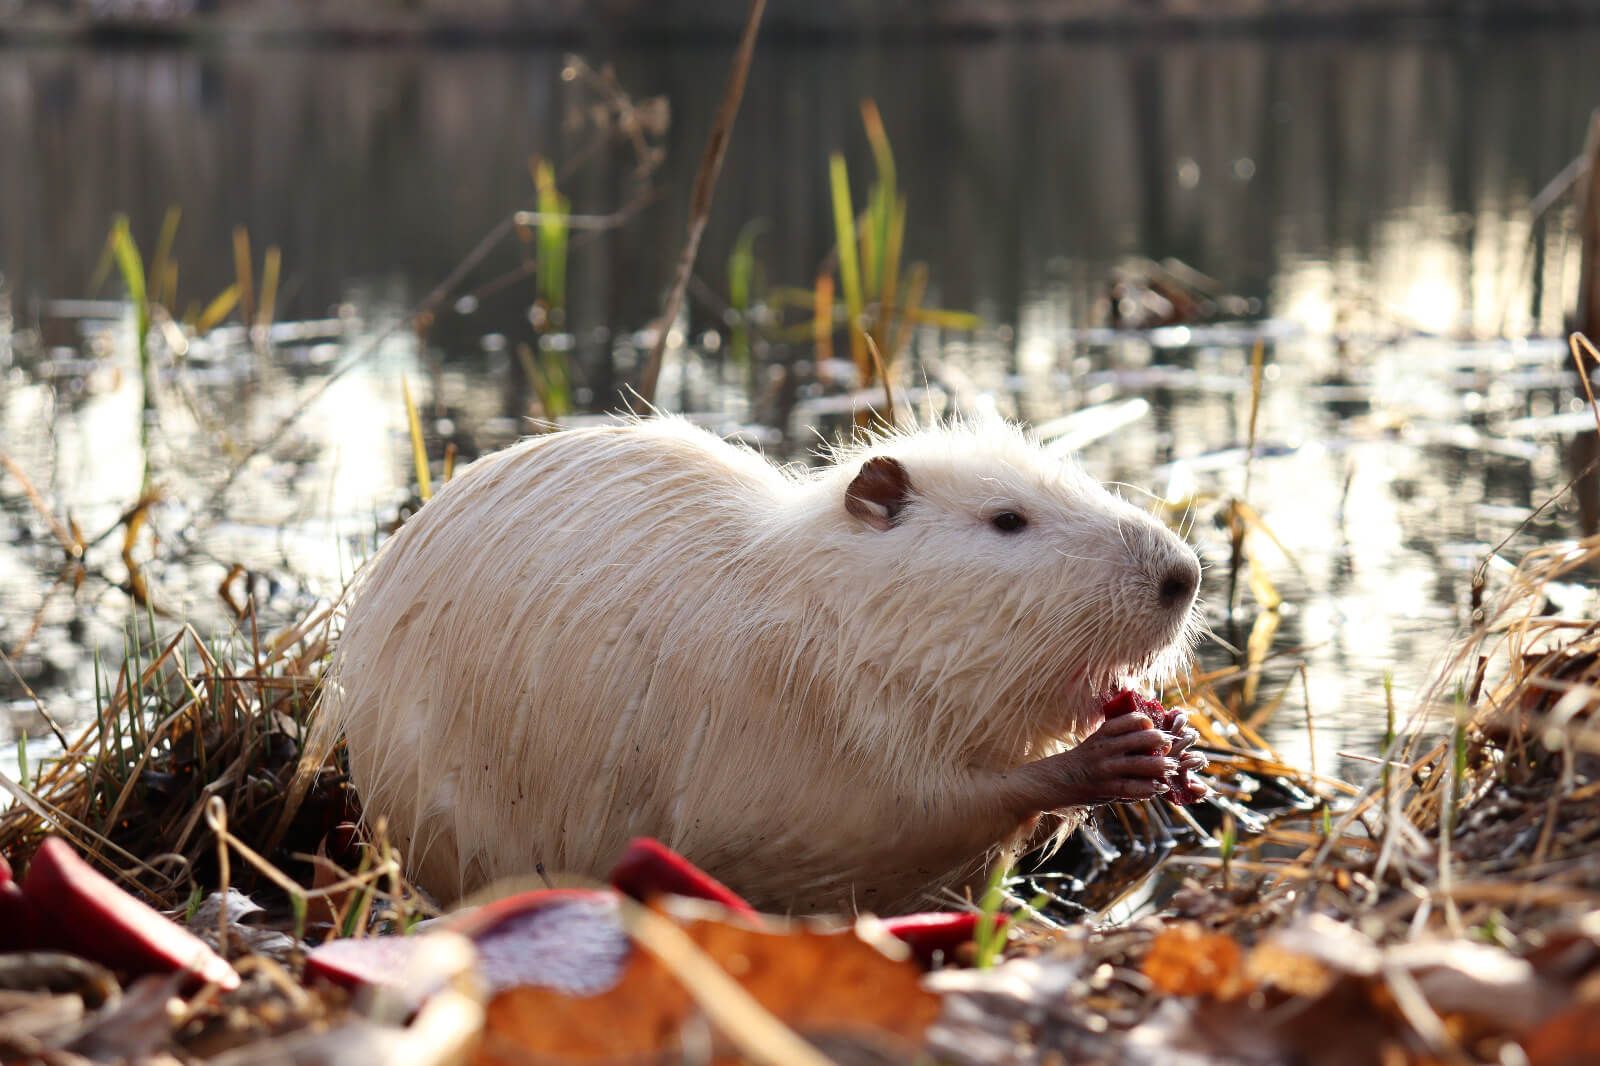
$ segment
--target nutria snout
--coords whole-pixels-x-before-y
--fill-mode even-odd
[[[1163,566],[1157,589],[1157,595],[1162,607],[1175,614],[1183,614],[1189,610],[1198,592],[1200,577],[1199,561],[1190,556],[1167,563]]]
[[[886,436],[838,451],[821,470],[784,469],[676,419],[651,419],[537,437],[480,460],[443,487],[360,572],[326,689],[322,730],[345,730],[352,776],[369,819],[382,814],[418,882],[445,898],[536,868],[600,876],[634,836],[654,836],[764,908],[902,910],[927,903],[1053,827],[1076,824],[1086,804],[1160,796],[1174,767],[1204,763],[1140,712],[1102,718],[1106,699],[1128,683],[1177,667],[1194,633],[1200,564],[1187,545],[1158,521],[1007,426],[942,426]]]

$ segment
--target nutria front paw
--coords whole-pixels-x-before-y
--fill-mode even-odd
[[[1076,747],[1035,764],[1049,772],[1053,787],[1045,809],[1115,802],[1129,802],[1149,799],[1169,792],[1169,779],[1181,771],[1182,761],[1172,754],[1172,738],[1160,730],[1150,716],[1138,710],[1107,719],[1098,730]]]
[[[1206,755],[1189,749],[1200,739],[1199,733],[1189,725],[1189,712],[1170,708],[1130,690],[1124,690],[1105,703],[1103,713],[1107,722],[1136,712],[1148,718],[1172,741],[1167,756],[1176,761],[1176,770],[1167,777],[1165,794],[1170,801],[1179,805],[1193,804],[1211,791],[1205,782],[1192,776],[1209,765]]]

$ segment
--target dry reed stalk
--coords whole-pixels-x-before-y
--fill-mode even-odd
[[[646,405],[653,403],[666,341],[692,274],[700,240],[709,216],[716,184],[742,97],[757,34],[764,10],[766,0],[752,0],[748,15],[723,93],[692,188],[688,230],[673,284],[668,295],[641,381],[639,392]]]

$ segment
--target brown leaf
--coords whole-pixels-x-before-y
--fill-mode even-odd
[[[1585,1002],[1576,1004],[1547,1019],[1521,1041],[1530,1066],[1589,1066],[1600,1061],[1600,1003]]]
[[[1269,941],[1255,947],[1249,954],[1245,967],[1246,975],[1255,983],[1269,985],[1290,994],[1310,998],[1320,997],[1328,991],[1339,976],[1320,961],[1287,949],[1279,943]]]
[[[353,886],[342,890],[311,897],[308,901],[308,915],[313,921],[326,922],[337,927],[356,900],[357,888]],[[312,889],[319,892],[348,879],[349,874],[327,857],[327,839],[320,840],[313,858],[313,874]]]
[[[830,934],[800,928],[785,932],[765,932],[719,921],[697,920],[683,926],[690,940],[776,1018],[801,1034],[860,1038],[906,1049],[921,1047],[925,1030],[939,1012],[939,997],[921,987],[915,964],[891,959],[850,932]],[[484,1039],[474,1061],[479,1066],[509,1066],[530,1061],[578,1062],[679,1052],[684,1025],[701,1015],[698,1006],[673,972],[647,951],[635,948],[617,985],[599,995],[576,998],[548,988],[525,986],[506,990],[489,1001]]]
[[[1206,932],[1196,922],[1173,923],[1156,937],[1144,961],[1143,972],[1159,990],[1172,995],[1188,996],[1205,995],[1225,1001],[1237,998],[1251,990],[1251,983],[1243,970],[1243,953],[1237,942],[1227,935]]]

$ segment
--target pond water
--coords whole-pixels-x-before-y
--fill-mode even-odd
[[[1570,196],[1534,218],[1532,200],[1577,155],[1600,90],[1600,33],[1477,36],[773,46],[758,52],[684,317],[676,325],[660,400],[746,430],[780,455],[799,455],[841,407],[807,340],[765,340],[754,393],[728,361],[729,257],[742,229],[755,222],[756,286],[809,286],[833,244],[827,154],[845,152],[859,204],[872,166],[858,104],[877,100],[908,201],[907,257],[928,264],[928,304],[980,314],[978,331],[919,329],[903,379],[955,407],[1045,423],[1090,407],[1114,428],[1084,437],[1083,462],[1101,478],[1187,501],[1192,537],[1207,561],[1208,666],[1229,664],[1258,608],[1250,596],[1228,617],[1228,540],[1215,521],[1222,500],[1242,491],[1282,547],[1257,536],[1254,554],[1286,600],[1261,699],[1288,693],[1270,734],[1292,760],[1309,756],[1308,699],[1319,769],[1340,770],[1339,750],[1371,752],[1382,729],[1385,675],[1404,710],[1467,615],[1470,571],[1507,536],[1506,558],[1577,531],[1566,499],[1522,529],[1528,511],[1561,488],[1575,388],[1560,330],[1578,274]],[[0,729],[45,733],[23,679],[56,718],[80,723],[93,703],[94,650],[115,662],[131,617],[117,518],[138,498],[145,469],[166,492],[132,552],[168,631],[181,620],[226,629],[218,583],[239,563],[270,620],[290,620],[338,587],[411,491],[402,380],[421,404],[435,460],[449,440],[465,459],[523,433],[532,396],[517,346],[563,352],[585,411],[616,409],[636,371],[684,232],[688,188],[730,54],[726,47],[596,47],[575,64],[559,50],[8,50],[0,62],[0,442],[55,510],[101,541],[81,588],[51,587],[63,555],[14,477],[0,479],[0,645],[17,666],[0,677]],[[158,337],[153,419],[144,431],[132,319],[116,282],[91,290],[113,215],[123,213],[148,257],[171,205],[180,206],[175,309],[208,301],[236,279],[234,227],[244,228],[258,284],[269,246],[282,253],[270,344],[224,329],[175,358]],[[530,158],[550,159],[574,213],[623,219],[573,236],[562,327],[535,335],[529,245],[509,235],[458,279],[452,270],[513,211],[534,206]],[[1221,324],[1110,330],[1108,290],[1136,257],[1182,260],[1234,297]],[[1251,345],[1264,340],[1266,363],[1256,458],[1245,475]],[[454,281],[425,332],[408,328],[405,316],[447,279]],[[274,442],[228,477],[249,449]]]

